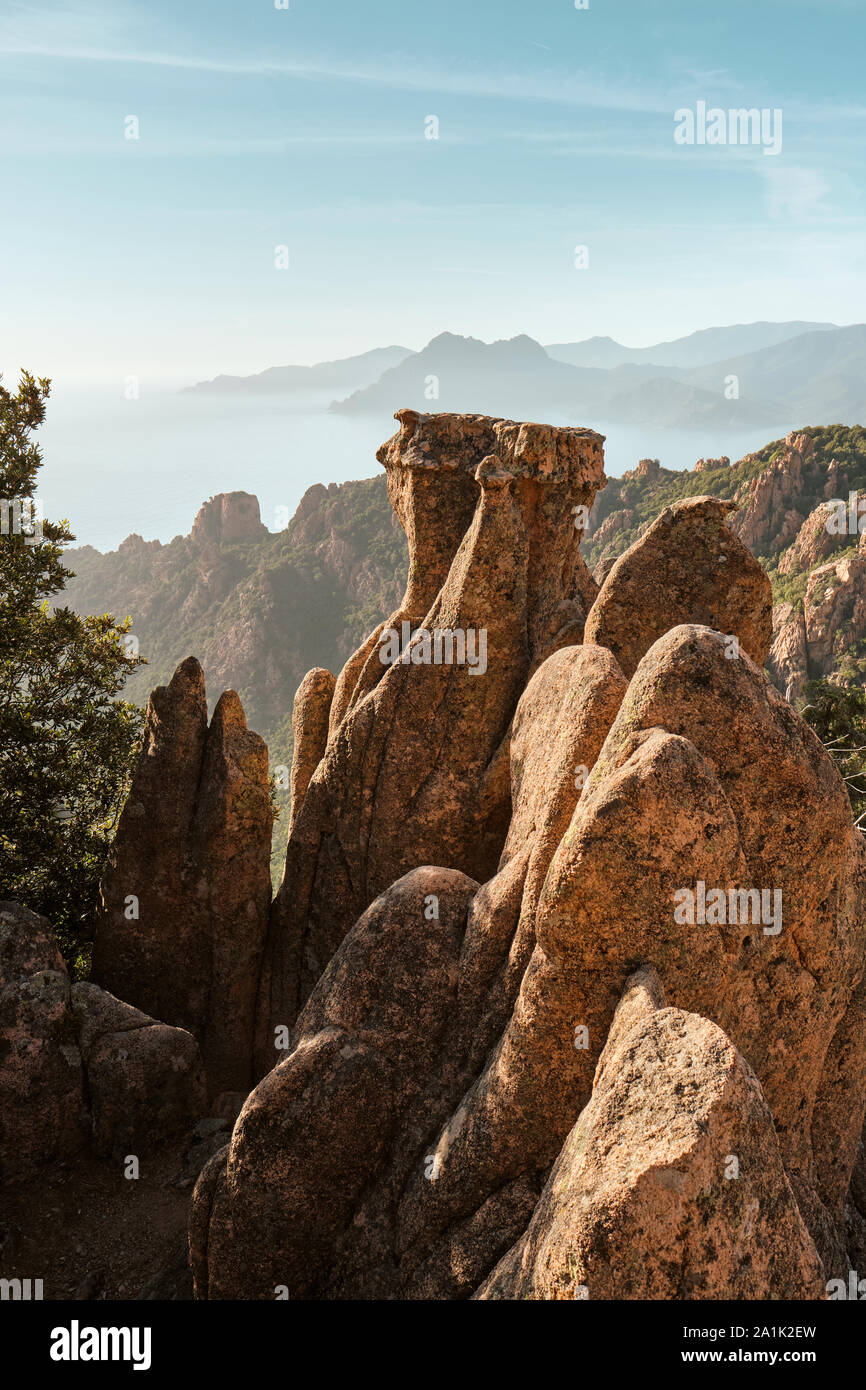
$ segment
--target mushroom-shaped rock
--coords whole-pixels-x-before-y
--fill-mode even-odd
[[[481,477],[508,473],[518,482],[526,535],[528,634],[533,666],[563,642],[566,630],[572,643],[581,640],[585,618],[598,590],[579,552],[581,529],[575,525],[574,513],[590,507],[603,481],[603,437],[583,427],[561,427],[468,414],[424,413],[405,408],[396,412],[401,429],[377,450],[377,459],[386,467],[389,497],[408,539],[409,581],[400,607],[382,627],[399,631],[404,621],[413,629],[423,622],[442,588],[479,503]],[[383,628],[378,628],[349,660],[337,681],[330,719],[331,734],[346,715],[383,677],[377,644]]]
[[[271,916],[259,1007],[258,1068],[268,1065],[271,1030],[279,1020],[292,1021],[345,934],[373,899],[399,877],[420,864],[441,864],[482,881],[495,872],[507,829],[509,805],[504,743],[517,702],[537,661],[583,631],[584,592],[594,594],[594,582],[579,562],[579,533],[574,526],[573,506],[588,506],[603,478],[601,437],[591,431],[471,416],[431,415],[400,411],[401,430],[381,450],[393,502],[410,538],[410,583],[400,611],[348,663],[335,688],[327,748],[308,785],[288,843],[284,879]]]

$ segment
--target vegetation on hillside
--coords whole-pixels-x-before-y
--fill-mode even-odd
[[[132,536],[115,551],[104,555],[86,546],[72,553],[76,574],[69,584],[70,601],[80,613],[100,612],[106,607],[133,614],[133,629],[148,663],[145,670],[131,672],[124,695],[143,707],[153,686],[167,683],[180,660],[194,654],[203,665],[211,710],[222,690],[231,684],[241,697],[249,723],[268,743],[271,772],[292,764],[291,707],[294,693],[307,670],[318,665],[337,672],[371,629],[396,606],[405,584],[408,547],[388,501],[384,474],[370,479],[311,489],[286,530],[219,546],[217,554],[185,535],[163,545]],[[275,825],[272,876],[276,885],[281,879],[289,817],[289,791],[278,785],[275,794],[281,814]]]
[[[219,694],[213,679],[229,670],[251,725],[267,739],[273,738],[289,712],[294,691],[308,669],[319,664],[336,671],[372,627],[395,605],[405,584],[407,551],[404,535],[394,523],[383,476],[328,489],[282,532],[221,546],[215,562],[185,535],[163,545],[131,536],[118,550],[104,555],[87,546],[72,554],[76,574],[69,587],[70,600],[78,613],[101,611],[105,606],[130,613],[148,668],[130,676],[126,696],[143,706],[153,686],[167,682],[179,662],[192,653],[203,663],[212,708]],[[232,655],[242,642],[245,655],[243,679],[232,672]]]
[[[825,680],[809,682],[805,692],[805,703],[801,711],[805,719],[815,731],[832,757],[846,784],[856,823],[861,830],[866,817],[866,691],[859,685],[848,686]]]
[[[33,506],[42,454],[32,435],[44,419],[51,382],[22,373],[17,393],[0,386],[0,489],[4,520],[0,543],[0,899],[16,900],[51,919],[65,954],[72,962],[87,944],[99,879],[126,791],[142,722],[141,710],[118,696],[141,659],[127,649],[128,622],[117,623],[107,613],[81,617],[56,601],[72,574],[61,561],[65,547],[74,539],[66,521],[39,520]]]
[[[616,533],[611,543],[611,553],[622,554],[664,508],[688,497],[710,495],[732,501],[738,489],[745,487],[785,451],[785,439],[777,439],[732,465],[695,471],[675,471],[662,468],[657,478],[634,476],[628,479],[611,479],[598,498],[594,531],[613,512],[626,508],[635,513],[629,525]],[[832,425],[824,427],[807,427],[797,432],[812,437],[817,475],[825,473],[830,461],[835,458],[840,467],[840,496],[845,497],[850,489],[866,493],[866,427]],[[757,555],[767,568],[774,586],[775,601],[801,602],[806,580],[798,576],[777,576],[776,571],[779,555],[770,552]],[[600,557],[602,548],[590,537],[583,547],[591,568]],[[813,495],[807,492],[802,499],[806,510],[811,510],[823,500],[823,492],[816,487]]]

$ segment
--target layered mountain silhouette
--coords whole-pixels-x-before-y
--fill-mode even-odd
[[[274,368],[250,377],[220,377],[190,389],[198,392],[316,398],[314,407],[350,415],[390,415],[396,402],[424,411],[481,412],[569,422],[578,420],[662,428],[792,429],[806,417],[855,424],[866,416],[866,325],[839,326],[793,320],[787,323],[758,323],[706,329],[673,341],[635,350],[604,337],[544,346],[526,334],[492,343],[443,331],[417,352],[395,346],[316,366]]]
[[[283,366],[270,368],[255,374],[244,376],[223,375],[185,388],[187,393],[210,394],[234,393],[239,394],[312,393],[322,391],[353,391],[376,380],[380,374],[412,354],[410,349],[395,345],[369,351],[362,354],[308,366]]]
[[[658,366],[692,368],[771,347],[808,332],[834,329],[834,324],[803,321],[792,321],[783,323],[764,322],[703,329],[683,337],[644,348],[630,348],[609,337],[595,337],[578,342],[549,344],[545,346],[550,356],[577,366],[614,367],[628,363],[641,364],[650,363]]]
[[[854,424],[866,419],[866,383],[863,370],[866,359],[866,325],[858,324],[827,331],[813,331],[755,352],[733,357],[689,373],[688,381],[698,388],[711,389],[722,379],[734,373],[739,379],[741,399],[760,400],[772,408],[788,408],[796,402],[799,406],[799,418],[842,420]]]

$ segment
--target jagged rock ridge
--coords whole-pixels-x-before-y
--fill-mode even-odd
[[[500,454],[473,468],[482,493],[445,579],[435,551],[429,569],[441,587],[423,624],[457,619],[470,572],[486,623],[502,622],[503,594],[545,642],[517,666],[524,687],[506,739],[483,745],[491,769],[510,763],[509,827],[492,868],[467,860],[458,827],[421,826],[414,862],[400,853],[418,834],[377,750],[375,785],[359,795],[358,782],[379,725],[421,759],[449,711],[441,699],[394,703],[412,664],[375,669],[376,632],[335,684],[307,704],[318,731],[330,706],[330,738],[291,833],[283,896],[303,911],[286,913],[279,896],[270,928],[283,994],[266,968],[259,1010],[262,1067],[274,1022],[299,1007],[285,1058],[266,1073],[241,1112],[228,1150],[213,1158],[196,1189],[190,1240],[199,1296],[270,1298],[278,1285],[297,1297],[571,1297],[576,1279],[591,1297],[815,1297],[847,1265],[847,1208],[864,1111],[863,852],[840,777],[815,737],[759,670],[770,642],[770,584],[724,520],[729,509],[703,496],[679,504],[620,560],[589,604],[585,646],[532,621],[533,611],[562,613],[561,591],[532,591],[532,530],[510,530],[509,560],[526,578],[498,588],[504,523],[514,529],[515,426],[492,426]],[[413,516],[415,480],[395,470],[451,465],[458,517],[467,502],[453,432],[489,450],[488,424],[403,415],[400,433],[383,454],[403,516]],[[633,1173],[616,1197],[598,1191],[598,1169],[583,1163],[587,1143],[619,1146]],[[359,878],[340,862],[362,845],[367,866],[386,848],[380,893],[351,925]],[[682,922],[673,906],[689,885],[713,885],[734,916]],[[619,1027],[614,1012],[634,970],[650,971],[658,986],[653,1007]],[[668,1203],[649,1204],[640,1195],[655,1162],[671,1172]],[[593,1233],[614,1200],[618,1209],[616,1248]],[[480,780],[469,792],[473,811],[500,819]],[[706,559],[692,571],[676,567],[678,537]],[[683,1049],[692,1054],[689,1107],[680,1098]],[[626,1082],[609,1057],[628,1043]],[[623,1260],[644,1270],[640,1281],[616,1272]],[[639,1083],[652,1056],[659,1083]],[[606,1098],[615,1077],[629,1104]],[[389,818],[394,804],[404,828],[401,840]],[[574,497],[555,499],[560,519]],[[478,740],[477,723],[455,737]],[[412,729],[421,704],[424,738]]]
[[[185,1030],[190,1069],[201,1045],[210,1093],[250,1089],[229,1141],[203,1168],[194,1194],[189,1239],[198,1298],[331,1298],[815,1298],[866,1249],[862,1132],[866,1092],[866,864],[843,783],[821,743],[761,670],[772,637],[770,582],[743,543],[770,478],[747,490],[745,522],[706,492],[673,501],[596,583],[582,561],[574,518],[603,485],[601,439],[591,431],[402,410],[399,431],[379,452],[411,556],[405,598],[334,677],[317,669],[301,684],[295,704],[294,808],[283,886],[268,915],[262,874],[270,822],[263,750],[230,691],[222,696],[209,728],[201,669],[190,659],[151,700],[146,746],[105,879],[95,961],[103,985],[115,979],[128,1004],[88,986],[63,987],[43,1020],[13,1014],[19,1036],[42,1038],[84,1012],[76,1056],[105,1095],[96,1113],[100,1144],[123,1142],[123,1111],[111,1096],[118,1039]],[[485,661],[435,660],[431,633],[485,633]],[[144,1107],[165,1055],[160,1044],[152,1070],[126,1079],[131,1114]],[[46,1084],[78,1116],[79,1074]],[[28,1041],[6,1074],[13,1090],[31,1064]],[[651,465],[625,485],[665,483]],[[807,465],[808,446],[796,437],[787,446]],[[124,914],[132,893],[147,925]]]

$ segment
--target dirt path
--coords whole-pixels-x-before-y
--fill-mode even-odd
[[[0,1189],[0,1278],[42,1279],[44,1299],[119,1299],[192,1297],[191,1276],[185,1266],[188,1209],[196,1175],[209,1156],[228,1139],[228,1130],[214,1132],[212,1119],[201,1126],[211,1132],[141,1159],[139,1178],[125,1178],[123,1161],[99,1160],[84,1152],[71,1162],[42,1169],[31,1181]]]

